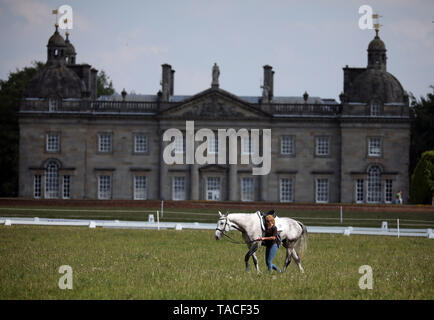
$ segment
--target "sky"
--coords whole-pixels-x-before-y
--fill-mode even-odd
[[[321,1],[309,0],[300,1],[284,0],[136,0],[113,1],[101,0],[0,0],[0,79],[7,79],[9,73],[30,65],[32,61],[46,61],[46,44],[53,33],[56,17],[51,11],[67,4],[73,8],[73,27],[70,38],[77,51],[77,63],[88,63],[98,70],[104,70],[112,81],[117,92],[126,91],[141,94],[156,94],[161,87],[161,65],[168,62],[175,71],[175,95],[193,95],[211,87],[213,63],[217,63],[220,69],[220,88],[240,96],[260,96],[264,64],[272,65],[274,72],[274,96],[301,96],[306,91],[312,96],[337,99],[343,88],[343,67],[367,67],[367,46],[376,34],[373,30],[359,28],[359,6],[368,5],[381,16],[380,36],[387,46],[387,70],[399,80],[405,89],[419,98],[431,92],[430,85],[434,85],[434,0],[378,0],[374,1],[338,0]]]

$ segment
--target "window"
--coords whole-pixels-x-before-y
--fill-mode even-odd
[[[99,152],[111,152],[112,150],[112,135],[108,133],[102,133],[104,134],[99,134],[98,149]]]
[[[102,176],[98,176],[98,199],[111,199],[111,177],[107,175],[100,175]]]
[[[381,155],[381,138],[368,138],[368,156],[373,157],[380,157]]]
[[[327,203],[329,200],[329,183],[328,179],[317,179],[316,182],[316,202],[319,203]]]
[[[252,154],[252,144],[250,136],[245,139],[241,139],[242,143],[242,154],[248,155]]]
[[[388,203],[392,203],[393,199],[392,186],[392,180],[387,179],[385,182],[385,202]]]
[[[212,200],[216,201],[220,200],[220,177],[207,177],[206,190],[206,200]]]
[[[283,178],[281,179],[280,180],[280,202],[293,202],[293,179]]]
[[[57,162],[55,161],[51,161],[47,164],[46,168],[45,177],[45,197],[49,199],[54,198],[58,198],[59,196],[59,173],[58,175],[59,166]]]
[[[148,151],[148,137],[144,135],[139,134],[134,136],[134,152],[137,153],[147,153]]]
[[[364,180],[362,179],[357,179],[356,182],[356,203],[363,203],[364,201]]]
[[[69,199],[70,197],[70,182],[71,180],[69,175],[65,175],[64,177],[63,175],[63,193],[62,198],[65,199]]]
[[[381,171],[379,167],[377,166],[372,166],[368,171],[368,175],[367,196],[367,202],[370,203],[377,203],[381,202]]]
[[[241,200],[244,201],[253,201],[254,199],[254,179],[252,178],[242,178],[242,185]]]
[[[173,184],[172,188],[173,192],[172,197],[173,200],[186,200],[186,188],[185,177],[173,177],[172,184]]]
[[[186,149],[185,142],[185,136],[183,136],[183,139],[175,139],[175,154],[184,154]]]
[[[47,133],[46,138],[46,151],[49,152],[58,152],[60,148],[59,147],[59,135],[60,134],[52,132],[54,133]]]
[[[38,199],[42,197],[42,179],[41,175],[35,175],[34,178],[34,198],[36,198]]]
[[[58,109],[58,102],[57,98],[52,97],[48,99],[49,112],[57,111]]]
[[[370,106],[370,115],[373,116],[378,116],[380,113],[380,105],[379,103],[375,101],[376,102],[372,102]]]
[[[134,200],[146,200],[147,198],[147,191],[146,176],[134,176]]]
[[[316,149],[315,147],[316,155],[319,156],[328,156],[330,152],[330,142],[329,144],[330,138],[328,137],[317,137],[316,140]]]
[[[284,155],[292,155],[295,153],[294,150],[294,137],[292,136],[282,136],[281,139],[281,154]]]
[[[211,154],[218,154],[218,138],[216,137],[214,137],[209,140],[208,141],[208,153]]]

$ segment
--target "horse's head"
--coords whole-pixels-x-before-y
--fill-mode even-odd
[[[230,230],[230,223],[228,220],[228,219],[227,215],[223,215],[219,210],[219,220],[217,221],[217,225],[215,234],[215,238],[216,240],[220,240],[223,236],[224,234]]]

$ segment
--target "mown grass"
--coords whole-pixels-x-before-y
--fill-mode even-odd
[[[258,254],[263,274],[257,274],[252,265],[252,270],[245,272],[244,265],[245,246],[214,240],[212,231],[168,230],[163,231],[66,227],[17,226],[0,226],[0,299],[210,299],[394,299],[434,299],[433,279],[434,241],[426,238],[403,238],[309,234],[309,250],[303,262],[306,273],[301,274],[295,264],[291,264],[286,273],[280,274],[266,272],[263,247]],[[360,265],[370,265],[373,270],[373,290],[361,290],[357,284],[361,276],[358,272]],[[59,290],[58,283],[61,276],[58,272],[61,265],[70,265],[73,270],[73,290]],[[277,265],[282,266],[285,252],[281,247],[275,259]],[[233,236],[239,236],[235,230]]]

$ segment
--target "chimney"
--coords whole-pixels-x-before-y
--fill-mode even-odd
[[[343,93],[348,93],[350,84],[350,71],[348,66],[347,64],[345,68],[343,68],[344,74],[344,88]]]
[[[161,81],[162,89],[162,100],[165,101],[169,101],[169,98],[171,94],[171,86],[172,70],[170,65],[168,64],[163,64],[162,67],[162,83]]]
[[[267,101],[271,101],[273,96],[274,78],[274,71],[273,71],[271,66],[267,65],[266,65],[262,68],[264,68],[264,82],[263,86],[264,92],[263,96]]]
[[[174,78],[175,70],[172,69],[171,71],[170,86],[170,95],[173,96],[174,94]]]

